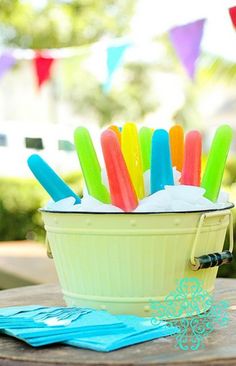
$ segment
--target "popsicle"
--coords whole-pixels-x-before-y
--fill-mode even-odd
[[[112,125],[107,128],[111,130],[117,135],[117,137],[119,142],[121,145],[121,132],[119,128],[120,127],[114,126],[116,125]]]
[[[214,202],[217,200],[221,185],[226,161],[229,151],[233,136],[233,132],[231,127],[227,125],[223,125],[217,129],[212,143],[207,161],[206,167],[202,179],[201,186],[206,189],[205,197]]]
[[[77,204],[81,202],[80,197],[74,192],[70,188],[54,171],[38,154],[34,154],[29,157],[27,161],[29,167],[36,178],[39,182],[52,198],[56,202],[65,198],[69,197],[73,197],[76,199],[75,203]]]
[[[121,150],[116,134],[112,131],[108,129],[102,133],[101,137],[101,141],[102,149],[106,167],[107,174],[108,178],[112,204],[118,207],[127,212],[132,211],[137,207],[138,201],[128,170],[123,156]]]
[[[83,127],[79,127],[75,129],[74,136],[74,140],[77,153],[88,192],[90,195],[104,203],[110,203],[110,196],[108,191],[102,181],[101,168],[93,144],[92,140],[89,133],[87,129]]]
[[[173,185],[174,183],[172,165],[170,153],[169,138],[168,132],[163,129],[157,129],[154,133],[152,138],[151,161],[151,192],[152,194],[160,190],[163,190],[165,185]]]
[[[187,133],[185,140],[185,147],[184,160],[181,178],[181,184],[186,185],[199,186],[201,177],[201,162],[202,142],[202,138],[200,132],[194,130]]]
[[[137,196],[141,199],[144,198],[145,193],[144,188],[143,172],[140,147],[137,128],[135,124],[131,122],[126,122],[122,130],[121,137],[121,147],[124,158]]]
[[[143,172],[144,172],[150,169],[151,155],[151,144],[153,132],[150,128],[146,127],[142,127],[139,131],[139,140],[141,151],[142,160]]]
[[[184,131],[182,126],[177,124],[172,127],[171,127],[169,132],[170,144],[171,152],[172,166],[177,168],[176,169],[180,172],[182,172],[184,156]]]

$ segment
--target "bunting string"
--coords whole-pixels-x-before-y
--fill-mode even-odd
[[[127,41],[127,39],[119,39],[108,42],[103,40],[92,44],[76,47],[72,47],[56,49],[34,50],[30,49],[0,49],[0,81],[7,72],[18,62],[22,60],[28,60],[33,62],[38,89],[51,78],[55,61],[78,56],[89,50],[97,52],[100,46],[106,60],[106,77],[102,84],[102,88],[106,93],[111,90],[114,76],[123,63],[125,58],[126,51],[131,47],[137,46],[137,42]],[[197,61],[201,53],[201,44],[204,33],[204,27],[207,19],[200,19],[190,23],[174,27],[169,30],[169,39],[181,63],[190,79],[194,81],[197,65]],[[233,26],[236,30],[236,6],[229,9],[229,16]]]

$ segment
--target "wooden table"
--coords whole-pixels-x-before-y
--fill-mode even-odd
[[[204,365],[219,366],[236,365],[236,280],[230,279],[217,279],[216,288],[216,300],[227,299],[230,304],[229,310],[231,319],[227,328],[222,328],[210,334],[207,338],[205,344],[205,349],[200,349],[196,351],[183,351],[175,347],[175,337],[169,337],[144,343],[130,347],[108,353],[102,353],[60,345],[46,347],[39,349],[34,349],[21,342],[6,336],[0,336],[0,365],[3,366],[48,366],[91,365],[153,365],[177,365],[181,366],[194,365]],[[36,304],[51,305],[64,305],[58,285],[38,285],[15,289],[0,291],[0,307],[8,306]]]

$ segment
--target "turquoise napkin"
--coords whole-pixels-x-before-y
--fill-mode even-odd
[[[86,337],[81,338],[77,337],[71,340],[65,342],[66,344],[81,348],[85,348],[98,351],[105,352],[116,350],[120,348],[155,339],[168,336],[179,333],[179,328],[169,325],[167,322],[161,321],[156,325],[151,324],[151,318],[141,318],[136,316],[128,315],[117,315],[116,317],[125,324],[129,329],[125,332],[121,331],[117,334],[109,335]]]
[[[19,307],[0,309],[0,332],[4,333],[22,340],[31,345],[36,347],[49,344],[65,341],[77,336],[81,337],[85,336],[87,337],[108,334],[113,334],[122,330],[125,332],[126,326],[114,316],[105,311],[100,311],[92,309],[82,308],[70,308],[66,307],[54,308],[37,306],[33,307]]]
[[[129,315],[113,315],[105,311],[87,308],[67,307],[46,307],[38,305],[3,308],[0,311],[0,332],[19,339],[29,344],[34,347],[38,347],[60,342],[76,347],[85,348],[103,352],[107,352],[138,343],[178,333],[178,328],[170,325],[162,321],[155,325],[151,324],[151,318],[145,318]]]

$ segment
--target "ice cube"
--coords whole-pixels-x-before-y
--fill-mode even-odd
[[[87,194],[82,198],[81,203],[79,211],[90,212],[97,212],[102,205],[105,205],[102,202]]]
[[[196,209],[195,205],[191,204],[192,203],[185,202],[181,200],[172,200],[171,205],[171,209],[172,211],[177,212],[182,211],[180,212],[194,211],[194,208],[196,211]]]
[[[220,203],[216,202],[214,205],[214,207],[216,210],[219,209],[226,209],[230,207],[231,207],[231,203],[227,202],[229,203]]]
[[[106,212],[111,212],[109,213],[115,212],[119,213],[120,211],[120,213],[124,212],[123,210],[118,207],[115,206],[110,204],[103,204],[98,207],[97,208],[97,212],[105,213]]]
[[[145,171],[143,175],[144,183],[145,192],[145,196],[149,196],[151,194],[150,187],[150,177],[151,171],[150,169],[146,171]],[[179,179],[180,181],[181,173],[178,171],[177,171],[175,167],[173,167],[173,171],[174,183],[175,185],[179,185],[180,184]]]
[[[227,192],[221,191],[220,192],[218,198],[217,203],[227,203],[229,200],[229,194]]]
[[[183,185],[178,185],[174,186],[170,185],[171,186],[166,185],[168,186],[165,186],[165,189],[170,195],[173,200],[182,201],[190,204],[195,203],[204,195],[205,191],[205,189],[200,187],[195,186]]]
[[[71,207],[73,207],[73,206],[75,202],[75,198],[73,197],[69,197],[65,198],[56,202],[50,202],[50,204],[47,204],[46,208],[47,210],[56,211],[70,211]]]
[[[171,203],[170,197],[167,191],[165,190],[161,190],[147,197],[140,201],[138,207],[133,211],[136,212],[162,212],[170,209],[170,201]]]
[[[81,201],[81,205],[86,206],[98,206],[102,204],[102,202],[93,197],[88,194],[84,196]]]
[[[215,209],[216,205],[211,201],[204,197],[200,197],[197,202],[197,203],[201,210],[202,209]]]
[[[45,210],[50,210],[53,208],[51,208],[54,204],[55,203],[51,198],[44,207]]]

